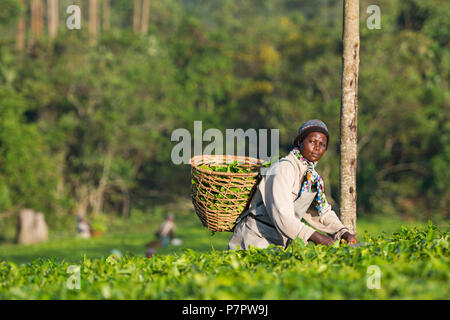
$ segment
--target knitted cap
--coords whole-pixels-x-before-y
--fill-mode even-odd
[[[296,138],[294,140],[294,145],[299,144],[304,140],[309,133],[314,132],[321,132],[326,135],[327,139],[327,146],[328,148],[329,136],[328,129],[324,122],[320,120],[314,119],[315,120],[310,120],[302,124],[298,130]]]

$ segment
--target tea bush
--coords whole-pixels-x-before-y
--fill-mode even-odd
[[[79,274],[71,272],[69,262],[39,259],[20,265],[6,261],[0,262],[0,299],[448,299],[449,287],[449,269],[448,252],[449,228],[443,231],[430,223],[425,229],[403,227],[400,231],[387,236],[370,236],[366,234],[363,240],[365,244],[359,247],[353,247],[337,242],[331,247],[309,245],[305,246],[301,241],[295,241],[286,249],[274,247],[244,251],[213,251],[202,253],[188,249],[181,253],[154,256],[150,259],[131,256],[119,257],[111,255],[103,259],[89,259],[85,257],[75,268],[79,268]],[[370,287],[373,276],[379,278],[379,287]],[[373,266],[380,271],[378,275],[369,272]]]

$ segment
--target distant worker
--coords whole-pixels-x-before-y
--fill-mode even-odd
[[[157,239],[147,243],[146,246],[146,256],[147,258],[151,258],[152,256],[156,254],[156,248],[160,248],[161,246],[161,240]]]
[[[167,247],[169,244],[170,240],[174,238],[175,234],[175,229],[176,229],[174,221],[174,216],[173,214],[169,214],[167,218],[164,221],[159,227],[155,234],[161,241],[162,248],[163,247]]]
[[[92,229],[89,223],[83,216],[79,215],[77,215],[77,228],[78,236],[82,237],[83,238],[89,238],[91,237]]]

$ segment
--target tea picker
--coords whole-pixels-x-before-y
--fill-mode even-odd
[[[232,231],[233,233],[228,245],[228,249],[247,249],[251,246],[265,248],[272,244],[286,248],[293,239],[300,238],[306,244],[310,241],[316,244],[331,245],[337,240],[344,239],[350,244],[358,243],[356,239],[342,223],[332,209],[325,196],[323,179],[315,169],[317,164],[327,149],[329,140],[328,127],[321,120],[310,120],[301,125],[294,140],[294,147],[289,154],[271,166],[265,175],[261,176],[255,181],[256,175],[248,177],[229,173],[234,180],[221,176],[211,178],[212,174],[208,177],[205,172],[198,174],[198,159],[194,159],[192,171],[193,178],[193,201],[197,213],[206,227],[221,225],[228,216],[228,227],[232,220],[231,227],[215,231]],[[238,187],[242,181],[251,181],[253,185],[240,186],[240,193],[231,194],[232,187]],[[220,196],[226,201],[218,202],[211,201]],[[225,190],[225,194],[217,194],[219,186]],[[247,203],[243,203],[243,194],[247,196]],[[306,221],[308,225],[301,221]]]

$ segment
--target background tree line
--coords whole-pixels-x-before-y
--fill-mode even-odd
[[[203,120],[203,129],[250,128],[278,128],[280,132],[281,156],[290,150],[298,126],[307,119],[320,118],[328,124],[331,135],[330,147],[319,168],[325,179],[328,197],[335,205],[338,200],[339,172],[339,124],[342,39],[342,1],[272,0],[178,0],[150,1],[109,0],[71,1],[1,0],[0,7],[0,211],[2,217],[13,217],[19,208],[30,207],[44,211],[48,218],[71,215],[104,213],[128,217],[131,208],[144,209],[156,203],[190,198],[190,173],[188,165],[174,166],[170,160],[172,131],[177,128],[193,129],[193,120]],[[448,219],[450,204],[450,125],[449,68],[450,4],[445,1],[363,1],[361,5],[361,41],[359,85],[358,148],[358,215],[389,214],[418,219]],[[68,30],[65,25],[69,4],[79,4],[82,10],[82,30]],[[371,3],[381,7],[381,30],[369,30],[365,24],[368,15],[364,11]]]

